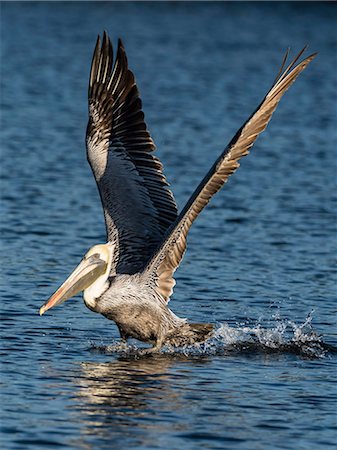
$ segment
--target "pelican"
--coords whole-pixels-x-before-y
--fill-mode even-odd
[[[147,349],[150,353],[159,351],[163,345],[180,346],[203,342],[212,335],[215,327],[211,324],[191,323],[173,313],[167,306],[175,286],[174,273],[179,266],[185,253],[187,235],[194,221],[213,196],[236,170],[242,157],[248,155],[250,149],[259,135],[266,127],[281,98],[297,77],[315,57],[315,53],[298,62],[306,47],[286,67],[289,51],[287,51],[275,80],[270,89],[257,108],[240,128],[214,163],[179,214],[175,200],[163,173],[163,166],[153,152],[156,148],[145,123],[141,100],[134,75],[129,69],[125,49],[120,39],[118,43],[117,53],[114,60],[112,45],[108,35],[104,32],[102,42],[99,35],[94,51],[91,67],[88,92],[89,104],[89,118],[86,135],[87,157],[97,184],[103,207],[106,228],[107,242],[93,247],[88,251],[73,272],[40,309],[40,315],[82,291],[85,305],[91,310],[115,322],[119,330],[122,341],[126,343],[128,338],[134,338],[153,345]]]

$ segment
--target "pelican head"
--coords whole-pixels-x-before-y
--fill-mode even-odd
[[[66,280],[40,309],[40,315],[44,314],[46,311],[72,297],[78,293],[84,290],[84,297],[91,299],[100,296],[105,290],[110,272],[113,258],[113,253],[114,245],[110,243],[96,245],[91,248],[85,255],[80,263]]]

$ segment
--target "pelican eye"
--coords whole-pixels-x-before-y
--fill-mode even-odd
[[[89,256],[89,258],[95,258],[93,259],[100,258],[100,254],[99,253],[95,253],[95,254]]]

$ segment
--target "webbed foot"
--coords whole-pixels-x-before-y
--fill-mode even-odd
[[[147,355],[153,355],[160,352],[162,346],[161,344],[159,345],[157,344],[150,348],[146,348],[139,350],[139,354],[142,356]]]

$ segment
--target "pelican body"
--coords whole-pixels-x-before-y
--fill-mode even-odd
[[[317,54],[313,54],[298,63],[305,47],[286,68],[287,52],[279,72],[271,88],[255,111],[240,128],[210,169],[179,214],[173,195],[163,173],[163,165],[153,153],[155,146],[146,126],[139,93],[133,73],[129,69],[123,44],[119,39],[116,59],[108,35],[104,32],[102,43],[98,36],[91,67],[88,93],[89,101],[89,119],[86,136],[87,156],[97,184],[102,203],[106,225],[107,243],[96,245],[90,249],[70,276],[40,309],[40,315],[82,291],[85,305],[91,310],[102,315],[116,323],[122,339],[134,338],[153,345],[148,351],[156,351],[166,344],[177,346],[188,345],[204,341],[212,335],[214,325],[190,323],[176,315],[167,307],[175,284],[173,276],[185,253],[187,234],[193,222],[212,197],[225,183],[229,177],[239,166],[239,160],[248,153],[260,133],[264,130],[284,93]]]

